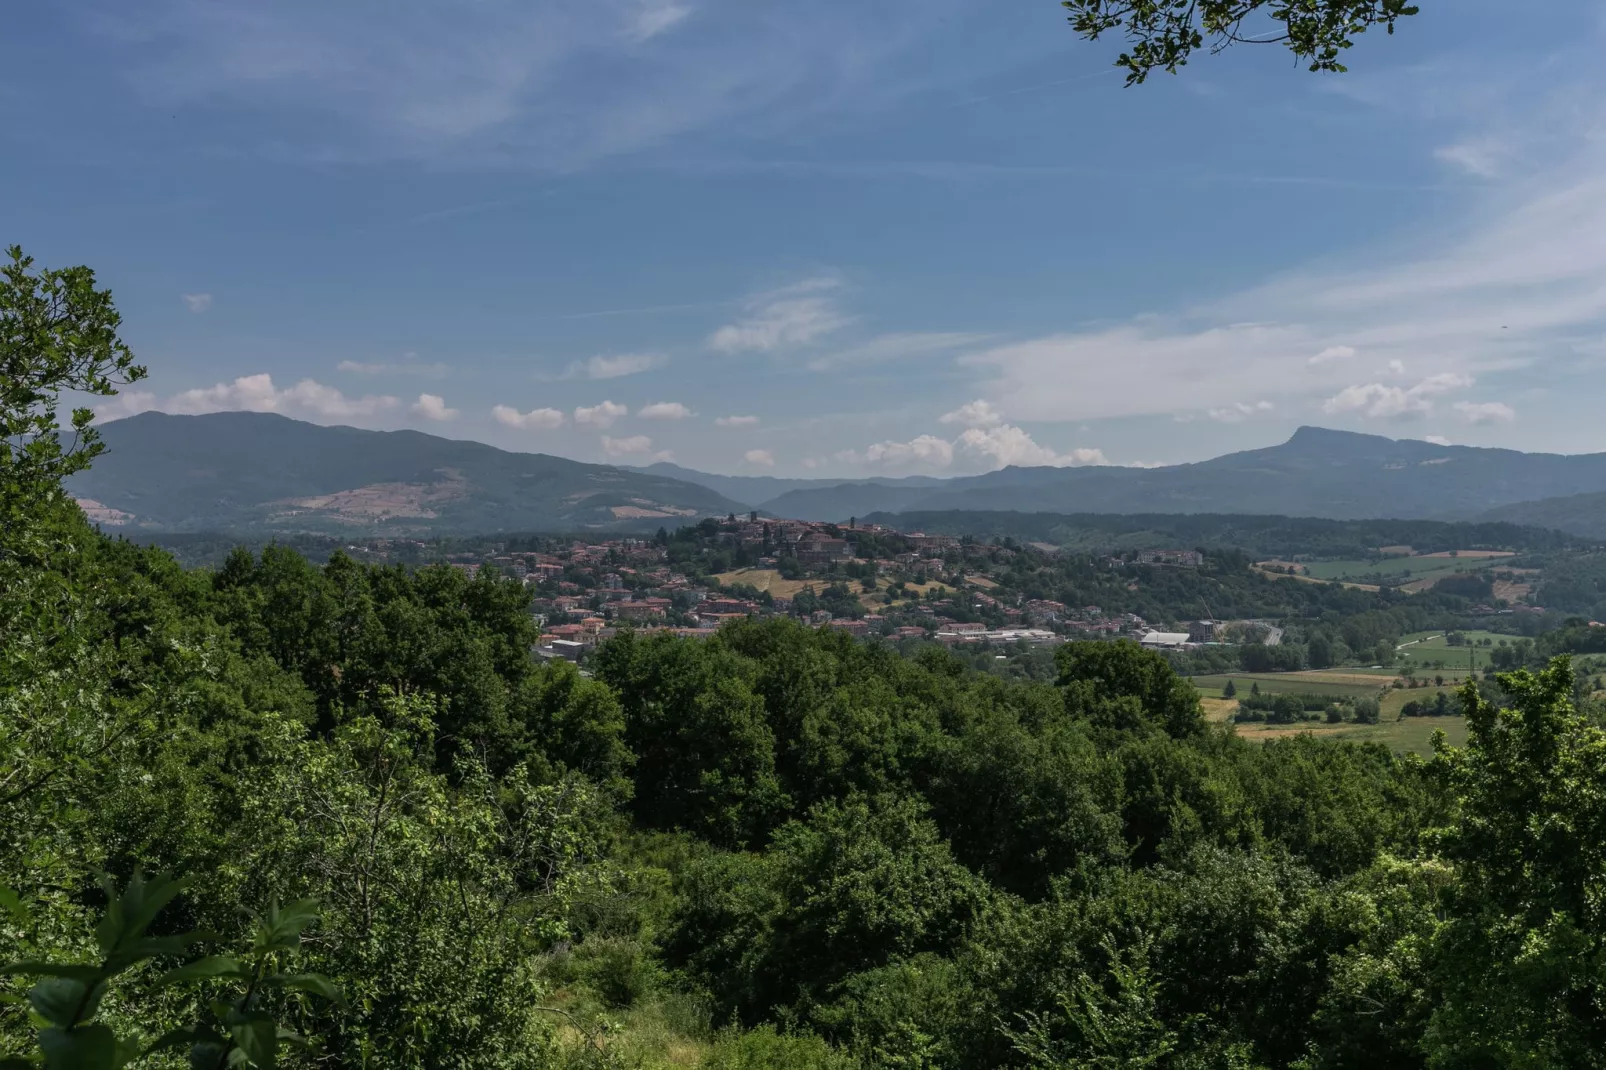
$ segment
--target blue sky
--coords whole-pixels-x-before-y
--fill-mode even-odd
[[[1543,20],[1516,21],[1506,0],[1427,0],[1395,37],[1362,40],[1345,75],[1309,75],[1278,48],[1239,48],[1129,90],[1109,65],[1119,45],[1076,40],[1054,0],[781,4],[763,0],[486,0],[313,3],[296,0],[71,0],[15,10],[0,44],[3,233],[46,264],[91,263],[118,297],[128,339],[153,374],[102,414],[258,408],[325,423],[419,430],[590,461],[647,463],[658,456],[707,470],[785,475],[959,474],[1018,464],[1168,464],[1273,443],[1303,422],[1470,444],[1572,452],[1606,450],[1606,177],[1601,4],[1553,0]]]

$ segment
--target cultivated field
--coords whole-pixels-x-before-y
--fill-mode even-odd
[[[1252,568],[1256,573],[1271,579],[1291,580],[1308,583],[1337,584],[1345,588],[1376,592],[1381,589],[1378,585],[1319,578],[1310,575],[1298,574],[1289,574],[1272,570],[1276,563],[1272,562],[1264,562]]]
[[[1396,651],[1396,662],[1400,675],[1410,670],[1419,675],[1425,673],[1464,676],[1469,667],[1469,657],[1473,667],[1480,671],[1489,667],[1492,648],[1474,645],[1485,638],[1496,644],[1503,640],[1510,642],[1513,637],[1485,631],[1461,632],[1471,646],[1451,647],[1441,632],[1420,632],[1402,637]],[[1443,662],[1443,668],[1434,667],[1433,662]]]
[[[1285,673],[1251,673],[1219,674],[1192,677],[1191,681],[1205,698],[1222,698],[1222,689],[1228,680],[1233,681],[1238,695],[1249,695],[1253,683],[1264,694],[1306,693],[1331,695],[1336,698],[1377,698],[1389,680],[1362,673],[1346,672],[1304,671]]]
[[[778,598],[792,598],[803,589],[813,586],[817,592],[829,584],[818,579],[800,580],[789,580],[782,578],[778,570],[746,568],[720,574],[715,577],[723,585],[741,584],[751,586],[760,591],[767,592]]]
[[[1349,723],[1334,725],[1313,722],[1291,725],[1240,724],[1235,726],[1235,733],[1245,739],[1259,741],[1287,738],[1303,732],[1326,737],[1356,742],[1380,742],[1397,753],[1413,752],[1424,755],[1431,754],[1431,739],[1436,731],[1443,730],[1450,746],[1463,746],[1468,735],[1465,719],[1457,717],[1418,717],[1392,721],[1385,715],[1381,724],[1367,725]]]
[[[1454,557],[1444,554],[1385,558],[1381,560],[1350,559],[1311,562],[1305,566],[1309,577],[1327,580],[1353,580],[1358,578],[1380,576],[1404,582],[1436,580],[1459,573],[1483,570],[1498,564],[1509,553],[1499,552],[1500,556],[1488,556],[1495,551],[1465,551]]]

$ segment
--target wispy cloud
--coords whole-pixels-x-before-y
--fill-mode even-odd
[[[1239,423],[1254,415],[1271,411],[1275,407],[1269,402],[1263,400],[1254,403],[1236,402],[1231,405],[1208,410],[1206,414],[1210,419],[1224,423]]]
[[[1485,402],[1481,403],[1463,401],[1455,403],[1454,407],[1466,421],[1474,425],[1485,425],[1512,422],[1516,416],[1515,410],[1510,406],[1502,402]]]
[[[442,396],[427,394],[420,394],[417,400],[411,407],[410,412],[427,420],[438,422],[445,422],[454,420],[460,415],[459,410],[447,406]]]
[[[213,296],[209,293],[187,293],[181,295],[182,299],[190,312],[196,314],[204,313],[210,308],[213,302]]]
[[[265,4],[247,0],[152,0],[135,11],[106,0],[88,0],[86,23],[129,44],[138,61],[125,72],[132,91],[163,107],[202,100],[210,109],[276,113],[276,150],[327,159],[451,158],[571,170],[734,120],[772,124],[806,120],[824,107],[860,103],[885,75],[887,60],[937,24],[928,1],[892,0],[873,12],[857,5],[817,9],[801,21],[760,5],[723,5],[715,18],[699,19],[691,4],[669,0],[562,0],[532,4],[514,0],[483,0],[467,5],[411,4],[383,6],[288,0]]]
[[[990,336],[979,333],[941,332],[903,332],[880,335],[866,342],[822,355],[809,361],[808,366],[811,370],[822,371],[933,355],[979,344]]]
[[[939,418],[939,422],[946,424],[957,424],[967,428],[974,427],[985,428],[995,426],[1003,422],[1003,418],[991,403],[983,399],[977,399],[961,406],[957,409],[944,414]]]
[[[522,430],[554,430],[564,426],[567,417],[562,411],[552,408],[539,408],[524,412],[507,405],[495,405],[492,410],[492,416],[497,422],[509,427]]]
[[[1443,373],[1422,380],[1409,388],[1374,383],[1351,385],[1323,402],[1323,411],[1332,414],[1358,413],[1368,417],[1386,419],[1409,418],[1430,415],[1433,411],[1433,398],[1447,392],[1472,386],[1472,378],[1454,373]]]
[[[411,353],[401,362],[362,362],[350,360],[342,360],[336,365],[336,370],[343,373],[366,376],[410,376],[435,379],[444,378],[451,370],[443,363],[422,363],[417,361]]]
[[[1310,357],[1307,363],[1313,366],[1336,360],[1346,360],[1355,356],[1357,351],[1352,347],[1345,345],[1333,345]]]
[[[872,444],[861,454],[854,450],[840,451],[835,456],[837,460],[851,464],[868,464],[889,469],[939,471],[965,460],[971,468],[996,469],[1011,465],[1065,467],[1109,464],[1101,449],[1079,448],[1063,453],[1039,444],[1023,428],[1003,423],[990,423],[986,426],[970,426],[952,441],[930,434],[923,434],[906,441],[889,440]]]
[[[604,454],[613,459],[628,458],[650,459],[654,461],[673,461],[673,453],[667,450],[655,451],[651,439],[643,434],[621,438],[614,438],[604,435],[600,441]]]
[[[158,396],[153,392],[138,390],[124,390],[111,400],[90,402],[97,422],[107,422],[159,408]]]
[[[608,380],[642,373],[661,366],[667,362],[667,357],[657,353],[627,353],[612,355],[597,355],[585,360],[572,363],[563,377],[571,379]]]
[[[743,459],[747,464],[765,467],[774,467],[775,463],[774,455],[770,450],[762,449],[751,449],[744,452]]]
[[[718,427],[733,428],[745,428],[756,427],[760,422],[759,417],[750,415],[719,416],[714,422]]]
[[[847,325],[852,319],[839,310],[832,295],[841,283],[832,277],[816,277],[750,298],[745,304],[745,313],[742,318],[715,331],[708,340],[710,347],[718,351],[731,354],[749,351],[767,352],[807,344]]]
[[[1102,451],[1094,448],[1077,448],[1063,454],[1035,442],[1029,434],[1019,427],[1005,424],[990,428],[971,428],[962,433],[956,445],[961,449],[988,460],[993,468],[1013,465],[1067,467],[1089,465],[1104,465],[1109,463]]]
[[[284,390],[275,386],[270,374],[260,373],[207,387],[189,389],[173,395],[158,407],[163,411],[179,414],[198,414],[221,411],[243,411],[272,412],[326,419],[338,419],[370,417],[393,410],[399,405],[399,398],[386,395],[345,396],[339,389],[305,378]]]
[[[695,415],[687,406],[678,402],[658,402],[643,406],[637,412],[638,418],[661,420],[681,420],[689,418]]]
[[[645,42],[668,31],[680,23],[691,14],[692,9],[688,6],[667,0],[645,0],[638,8],[627,30],[627,36],[636,43]]]
[[[1292,275],[1192,310],[1089,331],[1063,333],[1000,346],[961,359],[987,376],[981,387],[1022,419],[1064,420],[1156,414],[1229,406],[1254,393],[1295,401],[1331,395],[1353,383],[1347,353],[1359,350],[1382,364],[1409,365],[1428,377],[1451,374],[1470,378],[1572,353],[1570,339],[1600,328],[1606,317],[1606,175],[1579,177],[1492,215],[1433,253],[1342,273],[1310,272]],[[1365,406],[1344,405],[1336,411],[1421,410],[1385,390]],[[1369,387],[1364,383],[1344,396],[1352,400]]]
[[[614,422],[628,414],[628,407],[610,400],[605,400],[594,406],[576,408],[573,413],[576,424],[592,426],[605,429],[611,427]]]

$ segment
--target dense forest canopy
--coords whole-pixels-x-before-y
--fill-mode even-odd
[[[23,964],[0,980],[0,1058],[42,1057],[49,1067],[190,1064],[198,1066],[569,1067],[1517,1067],[1598,1065],[1606,1036],[1602,983],[1606,734],[1575,708],[1568,660],[1468,685],[1459,696],[1470,742],[1423,760],[1305,735],[1257,746],[1202,718],[1196,693],[1162,657],[1127,642],[1066,643],[1048,680],[1007,682],[934,647],[913,655],[787,620],[733,623],[708,640],[625,633],[598,651],[591,677],[566,664],[534,664],[524,589],[487,573],[361,565],[338,553],[320,567],[285,548],[235,553],[215,570],[184,570],[165,552],[101,536],[61,492],[54,435],[43,429],[0,458],[6,520],[0,535],[0,961]],[[39,351],[21,299],[49,283],[21,268],[5,284],[6,376],[32,375],[33,389],[0,394],[10,428],[52,409],[59,390],[81,386],[78,341],[57,335],[70,360]],[[67,306],[116,335],[108,298],[82,275]]]

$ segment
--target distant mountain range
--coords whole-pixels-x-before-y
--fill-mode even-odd
[[[175,416],[151,412],[101,426],[109,451],[69,484],[94,519],[128,530],[175,531],[438,534],[655,528],[753,509],[775,516],[836,521],[878,513],[985,511],[1069,513],[1227,513],[1357,519],[1485,520],[1545,526],[1606,540],[1606,454],[1560,455],[1452,446],[1303,426],[1283,444],[1193,463],[1149,469],[1012,467],[978,476],[947,478],[794,479],[706,474],[666,463],[640,469],[588,464],[546,455],[516,453],[412,431],[380,432],[314,425],[271,414],[245,413]]]
[[[746,509],[704,486],[658,475],[539,454],[512,453],[474,442],[450,440],[413,431],[384,432],[314,425],[267,413],[230,412],[188,417],[149,412],[100,426],[108,450],[67,486],[94,520],[123,531],[283,532],[340,535],[482,534],[500,531],[576,531],[586,529],[654,529]]]
[[[1230,513],[1354,519],[1394,518],[1499,521],[1550,526],[1588,537],[1606,538],[1606,454],[1560,455],[1428,443],[1303,426],[1286,443],[1189,464],[1140,469],[1104,466],[1075,468],[1011,467],[982,475],[941,480],[886,480],[790,487],[773,498],[752,503],[764,512],[806,519],[839,520],[876,513],[991,511],[1070,513]],[[679,477],[696,482],[708,477],[680,468]]]

